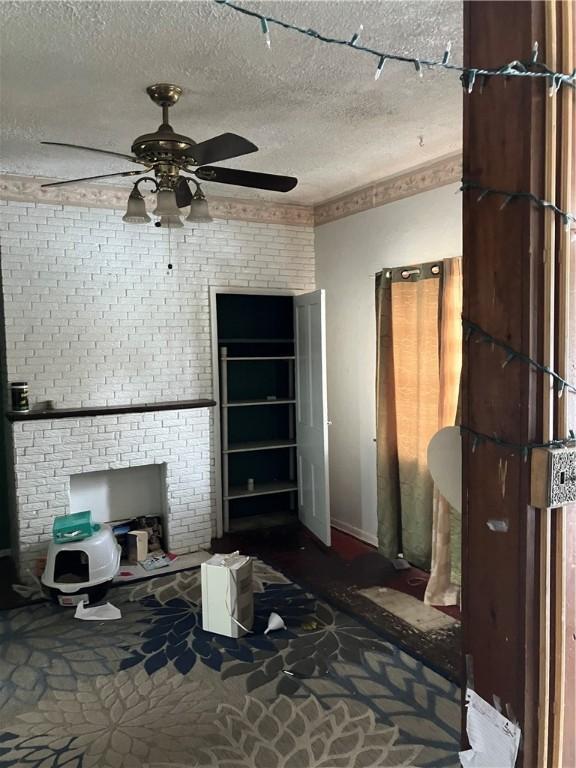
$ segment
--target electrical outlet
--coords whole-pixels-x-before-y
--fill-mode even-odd
[[[538,508],[553,508],[576,503],[576,447],[560,447],[556,448],[537,448],[532,450],[531,493],[531,505]]]

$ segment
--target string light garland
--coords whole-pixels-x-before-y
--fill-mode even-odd
[[[514,200],[521,199],[526,199],[538,207],[551,210],[562,219],[566,229],[570,228],[571,224],[576,223],[576,214],[562,210],[558,206],[539,197],[529,192],[516,192],[489,187],[485,187],[471,181],[463,180],[460,190],[461,192],[472,191],[479,191],[477,202],[480,202],[488,196],[495,195],[504,197],[504,201],[500,207],[501,210]]]
[[[271,49],[270,24],[300,34],[322,43],[344,47],[372,56],[377,62],[374,79],[378,81],[388,60],[411,65],[419,76],[423,77],[424,69],[439,68],[460,73],[461,83],[470,95],[479,79],[481,90],[491,77],[514,77],[543,79],[548,81],[549,95],[554,96],[563,85],[576,89],[576,69],[571,73],[557,72],[538,60],[539,46],[535,41],[528,61],[515,60],[496,68],[466,67],[450,63],[451,43],[447,44],[441,59],[435,60],[385,52],[358,43],[364,25],[347,40],[327,36],[311,28],[306,28],[242,7],[228,0],[213,0],[218,4],[244,15],[258,20],[268,48]],[[557,373],[499,340],[471,321],[462,319],[467,341],[474,334],[478,336],[477,341],[488,343],[505,351],[504,367],[514,360],[518,360],[551,377],[556,385],[559,397],[566,391],[576,393],[576,388]],[[562,219],[566,228],[576,221],[576,215],[563,210],[554,204],[527,192],[512,192],[484,186],[464,180],[460,188],[461,192],[474,190],[479,192],[478,202],[491,194],[505,197],[500,209],[517,199],[526,199],[541,208],[551,210]],[[568,439],[557,439],[542,443],[515,443],[504,439],[495,434],[489,435],[460,424],[460,431],[473,437],[472,452],[481,442],[489,442],[512,451],[520,451],[526,461],[533,448],[556,448],[576,445],[576,435],[572,429]],[[505,473],[502,482],[505,488]]]
[[[567,381],[561,376],[547,366],[543,365],[515,349],[486,331],[479,325],[463,318],[462,322],[465,333],[465,338],[468,342],[473,336],[477,336],[476,342],[490,344],[493,348],[498,347],[507,354],[501,366],[504,367],[514,360],[518,360],[551,377],[556,385],[559,397],[566,391],[576,393],[576,387]],[[478,431],[468,426],[460,425],[460,433],[467,433],[473,436],[472,450],[474,453],[479,443],[489,442],[510,450],[521,452],[526,462],[531,450],[535,448],[554,448],[567,447],[576,445],[576,435],[572,429],[569,433],[569,438],[563,439],[555,439],[541,443],[534,442],[528,443],[516,443],[501,438],[496,434],[489,435]]]
[[[506,352],[506,356],[501,366],[504,367],[514,360],[518,360],[527,364],[534,369],[539,371],[551,377],[554,381],[559,398],[566,392],[576,393],[576,386],[566,380],[556,372],[547,366],[540,363],[490,334],[477,324],[463,318],[462,323],[465,333],[465,338],[467,342],[474,334],[477,338],[476,341],[480,343],[484,342],[489,344],[494,347],[498,347]]]
[[[438,68],[460,72],[462,84],[468,93],[472,93],[476,82],[479,78],[482,84],[494,76],[509,77],[539,78],[548,80],[550,96],[554,95],[564,85],[576,89],[576,69],[571,73],[564,73],[553,70],[543,63],[538,62],[538,42],[534,43],[530,59],[526,61],[514,60],[498,68],[465,67],[450,63],[451,43],[448,43],[441,59],[433,60],[380,51],[358,43],[363,26],[348,39],[333,38],[318,32],[311,28],[302,27],[240,6],[228,0],[215,0],[213,1],[236,12],[258,20],[265,36],[267,47],[271,47],[269,26],[274,25],[314,39],[318,42],[345,47],[371,56],[377,60],[377,66],[374,78],[378,81],[385,63],[389,60],[411,65],[419,76],[423,78],[423,68]]]
[[[565,439],[557,439],[541,443],[534,442],[528,443],[518,443],[505,440],[495,434],[489,435],[476,430],[468,426],[460,425],[459,428],[461,433],[471,434],[473,438],[472,447],[474,453],[478,445],[485,442],[489,442],[501,447],[516,451],[521,453],[526,462],[531,450],[537,448],[558,448],[576,446],[576,435],[573,430],[570,430],[570,437]]]

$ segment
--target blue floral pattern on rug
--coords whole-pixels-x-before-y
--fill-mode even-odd
[[[188,674],[198,661],[216,671],[220,671],[225,660],[234,660],[243,663],[252,663],[256,660],[277,655],[277,648],[273,636],[264,635],[270,613],[282,606],[282,615],[288,626],[298,625],[314,614],[316,600],[294,584],[266,584],[263,592],[255,593],[254,618],[253,631],[241,638],[230,638],[203,630],[201,608],[181,598],[173,598],[162,604],[156,597],[146,597],[141,600],[141,605],[150,611],[143,621],[147,628],[141,633],[142,645],[132,649],[124,648],[130,655],[119,664],[122,670],[142,663],[148,673],[152,674],[167,665],[173,665],[176,670],[184,675]],[[289,630],[283,633],[282,642],[295,638],[294,634]]]
[[[103,622],[95,633],[88,632],[84,623],[74,619],[73,612],[47,603],[7,611],[0,615],[0,714],[6,705],[13,709],[18,705],[25,706],[36,701],[48,690],[75,690],[78,677],[112,674],[128,652],[122,651],[122,645],[135,643],[138,636],[132,629],[141,615],[141,609],[135,605],[119,627],[113,622]]]
[[[41,738],[35,737],[20,740],[17,735],[9,732],[2,732],[0,736],[0,765],[7,767],[29,766],[33,768],[82,768],[83,764],[83,756],[74,749],[75,738],[61,738],[59,745],[53,745]],[[10,754],[14,755],[16,751],[17,758],[3,760],[1,756]]]
[[[286,768],[450,768],[457,765],[460,717],[458,688],[355,620],[315,597],[259,561],[255,561],[255,620],[253,632],[235,640],[202,630],[199,570],[155,578],[137,585],[123,585],[110,593],[109,599],[123,611],[120,622],[77,622],[71,611],[47,604],[25,607],[0,615],[1,715],[5,730],[0,733],[0,768],[145,768]],[[281,614],[288,629],[263,635],[271,611]]]

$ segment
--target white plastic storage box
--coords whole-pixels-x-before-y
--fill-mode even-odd
[[[252,573],[252,560],[236,552],[228,555],[217,554],[201,565],[203,630],[235,638],[242,636],[252,629],[254,617]]]

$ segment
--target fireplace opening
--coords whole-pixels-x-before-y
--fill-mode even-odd
[[[165,486],[165,464],[149,464],[122,469],[114,469],[70,475],[70,512],[91,511],[93,522],[112,523],[139,517],[164,516],[166,491]]]
[[[170,556],[167,550],[168,543],[165,530],[166,490],[166,463],[141,465],[123,469],[111,469],[70,475],[70,512],[90,511],[92,522],[109,525],[121,551],[121,562],[123,566],[130,566],[129,570],[134,571],[134,567],[140,565],[146,571],[168,566]]]

